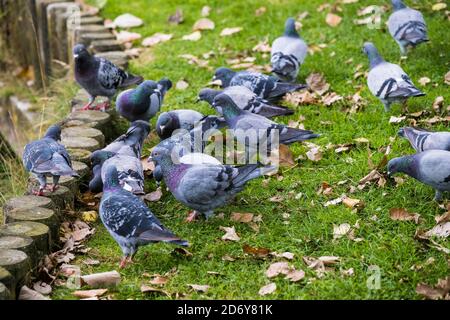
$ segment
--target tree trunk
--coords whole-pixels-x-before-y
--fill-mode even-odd
[[[28,281],[31,268],[30,260],[28,256],[23,252],[18,250],[10,249],[2,249],[0,252],[0,266],[7,270],[12,275],[15,280],[16,288],[24,284]]]
[[[22,221],[20,222],[15,222],[6,224],[0,227],[0,236],[9,236],[13,235],[18,236],[26,236],[30,237],[34,240],[37,254],[36,255],[37,261],[49,252],[51,240],[49,227],[41,223],[29,221]]]
[[[0,236],[0,250],[7,249],[13,249],[22,251],[27,254],[30,259],[31,264],[34,266],[38,265],[39,260],[38,259],[36,248],[33,239],[28,236],[6,235],[8,236]]]

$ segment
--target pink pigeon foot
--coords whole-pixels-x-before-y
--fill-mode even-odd
[[[108,102],[104,102],[99,104],[98,104],[92,109],[96,110],[103,111],[103,112],[110,107],[110,103]]]
[[[199,217],[199,213],[198,212],[194,210],[195,211],[190,211],[188,214],[187,219],[186,217],[185,222],[190,222],[188,223],[195,221]]]
[[[43,189],[38,189],[40,190],[35,191],[37,190],[33,190],[32,193],[33,195],[40,196],[44,196]]]
[[[91,110],[90,105],[91,107],[92,103],[86,103],[88,104],[84,105],[82,109],[81,108],[82,111]]]
[[[119,268],[122,269],[126,267],[127,263],[128,260],[126,256],[122,258],[119,265]]]

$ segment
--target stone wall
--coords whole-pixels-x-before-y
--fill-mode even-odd
[[[89,157],[92,152],[103,147],[115,134],[112,127],[116,112],[84,111],[79,110],[87,101],[87,94],[81,89],[73,99],[71,112],[62,123],[62,141],[71,156],[74,168],[81,177],[62,177],[60,181],[61,186],[53,194],[46,190],[43,197],[31,195],[31,191],[36,185],[36,180],[30,177],[27,194],[7,200],[3,207],[4,224],[0,226],[0,299],[18,299],[21,288],[29,282],[43,257],[59,247],[59,231],[61,223],[65,220],[67,211],[75,209],[75,200],[80,191],[80,187],[86,184],[91,173],[89,166]],[[88,46],[93,52],[110,60],[123,68],[127,67],[128,58],[109,29],[104,27],[103,21],[100,17],[83,13],[79,14],[79,24],[74,25],[72,13],[80,9],[74,2],[53,0],[26,0],[10,1],[0,0],[0,8],[5,12],[8,23],[1,26],[3,40],[7,42],[12,50],[21,55],[19,63],[31,65],[43,74],[42,80],[46,82],[53,71],[55,61],[61,61],[67,64],[72,64],[71,49],[74,43],[82,42]],[[25,29],[12,21],[15,14],[30,17],[38,38],[29,35],[19,40],[13,38]],[[39,59],[38,66],[32,64],[37,55]],[[37,51],[30,54],[30,50]]]

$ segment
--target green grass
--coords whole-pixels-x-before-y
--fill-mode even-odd
[[[368,173],[368,148],[360,145],[343,154],[326,151],[320,162],[302,160],[296,168],[282,170],[282,182],[273,177],[264,188],[261,179],[252,181],[233,203],[216,211],[225,213],[224,219],[216,218],[189,224],[183,222],[188,210],[165,191],[160,201],[148,206],[174,232],[191,242],[192,257],[173,256],[171,246],[162,244],[141,248],[133,265],[121,271],[122,283],[111,292],[116,299],[165,299],[164,295],[140,294],[140,285],[149,281],[142,273],[163,274],[175,267],[177,272],[163,288],[174,297],[177,292],[193,299],[259,299],[258,290],[270,281],[264,274],[270,263],[278,259],[259,260],[244,254],[242,249],[243,243],[280,252],[288,251],[296,254],[291,264],[306,271],[306,277],[298,283],[292,283],[280,276],[274,279],[278,290],[266,298],[283,299],[419,299],[414,289],[419,282],[434,283],[448,274],[448,256],[415,240],[414,235],[417,226],[412,222],[392,221],[389,216],[389,208],[401,207],[420,214],[423,219],[420,228],[429,229],[435,225],[434,216],[443,212],[432,199],[434,194],[432,189],[408,177],[400,187],[389,182],[383,189],[374,185],[350,195],[348,189]],[[257,57],[256,64],[267,64],[269,58],[250,50],[268,35],[270,42],[282,33],[285,18],[308,10],[309,16],[303,20],[302,36],[310,44],[327,43],[327,48],[308,56],[299,76],[301,83],[312,72],[323,72],[333,91],[343,96],[353,95],[361,86],[361,94],[368,103],[363,110],[353,114],[344,113],[345,105],[339,103],[330,107],[315,105],[297,107],[294,116],[277,118],[278,122],[287,123],[289,119],[297,120],[303,114],[305,127],[323,135],[313,143],[321,145],[347,143],[358,137],[369,138],[374,164],[383,157],[378,149],[389,144],[389,137],[395,137],[400,125],[389,124],[389,116],[401,114],[401,106],[395,105],[391,113],[384,113],[382,105],[368,91],[363,77],[353,81],[356,66],[361,63],[367,71],[368,61],[360,50],[364,41],[373,41],[387,61],[398,63],[399,49],[384,25],[389,13],[382,15],[382,29],[371,29],[353,24],[357,9],[370,5],[374,1],[360,1],[353,4],[341,5],[343,22],[334,29],[324,22],[328,9],[318,13],[317,8],[323,1],[184,1],[177,4],[172,1],[110,1],[101,13],[107,18],[114,19],[117,15],[128,12],[144,19],[145,26],[131,30],[149,36],[156,32],[173,33],[174,39],[150,49],[153,59],[145,64],[143,59],[131,63],[130,71],[155,80],[167,75],[174,83],[183,78],[191,85],[184,91],[173,89],[168,93],[163,109],[191,108],[206,113],[214,112],[205,104],[194,104],[197,92],[211,80],[212,71],[187,64],[178,54],[201,55],[212,50],[216,54],[208,61],[212,68],[226,65],[226,60],[242,53]],[[431,11],[432,1],[417,1],[416,5],[423,13],[427,22],[431,41],[412,52],[402,66],[416,84],[421,77],[429,77],[433,83],[422,88],[427,96],[408,101],[410,112],[422,110],[432,111],[432,104],[436,97],[442,95],[448,104],[449,94],[443,79],[449,68],[448,21],[443,12]],[[96,223],[97,231],[87,245],[92,248],[88,256],[102,261],[99,266],[90,267],[80,263],[86,256],[80,257],[74,262],[82,266],[82,273],[86,274],[116,269],[122,252],[100,223]],[[215,30],[202,32],[202,39],[197,42],[181,41],[181,36],[191,33],[191,27],[200,16],[201,7],[207,4],[213,8],[210,17],[216,24]],[[342,258],[333,271],[319,279],[302,261],[303,256],[318,256],[333,255]],[[256,233],[246,225],[229,221],[231,212],[249,212],[263,215],[260,231]],[[344,193],[364,201],[366,208],[356,213],[341,204],[325,208],[322,204]],[[354,235],[364,239],[360,243],[344,238],[333,240],[333,225],[357,223],[361,226]],[[381,269],[381,289],[372,291],[367,288],[368,268],[375,264]],[[394,139],[390,158],[414,152],[405,140]],[[234,226],[241,237],[239,242],[225,242],[220,239],[224,232],[218,226]],[[178,26],[168,25],[166,20],[177,8],[183,9],[185,22]],[[72,299],[70,289],[61,286],[54,291],[53,299]],[[316,194],[323,180],[333,186],[333,195],[327,196]],[[219,32],[226,27],[243,27],[241,32],[229,37],[220,37]],[[207,293],[194,293],[187,284],[206,284],[212,286]],[[295,157],[305,154],[306,148],[299,143],[291,146]],[[286,199],[279,204],[267,200],[274,195],[281,195]],[[255,10],[264,5],[268,11],[260,17],[254,17]],[[352,277],[342,276],[338,270],[355,269]],[[414,271],[415,266],[424,264],[430,258],[436,259],[433,263]],[[432,130],[448,130],[445,124],[433,125]],[[236,257],[234,262],[222,261],[224,254]],[[154,181],[148,181],[149,192],[155,189]],[[349,184],[338,186],[336,182],[349,179]],[[442,245],[449,247],[449,240],[438,240]],[[209,275],[208,271],[219,271],[221,276]],[[147,147],[155,145],[157,140],[152,138]],[[285,223],[284,213],[291,214]],[[299,193],[304,194],[298,200],[294,197]],[[344,62],[353,57],[351,65]]]

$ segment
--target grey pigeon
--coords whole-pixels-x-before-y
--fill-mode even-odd
[[[237,140],[249,148],[249,152],[255,152],[257,145],[249,145],[248,140],[250,135],[254,134],[258,141],[256,141],[259,147],[263,143],[267,143],[267,150],[270,150],[275,138],[275,134],[278,133],[279,138],[278,142],[287,145],[299,141],[309,140],[321,136],[308,130],[296,129],[277,123],[259,115],[251,113],[247,111],[239,109],[231,98],[224,94],[219,94],[214,100],[214,107],[216,108],[220,107],[222,111],[229,128],[234,130]],[[268,136],[272,137],[267,142]]]
[[[93,170],[94,176],[89,185],[90,191],[93,192],[101,192],[105,178],[105,168],[110,165],[116,167],[120,184],[124,189],[138,195],[144,194],[144,177],[143,168],[140,159],[133,156],[118,154],[108,151],[98,150],[93,152],[90,159],[93,166]]]
[[[194,110],[184,109],[180,109],[161,113],[158,118],[156,125],[156,131],[158,135],[161,139],[165,139],[170,137],[175,130],[179,129],[183,129],[189,131],[193,129],[195,124],[203,118],[204,118],[204,115]]]
[[[292,82],[296,80],[300,67],[303,63],[307,54],[308,47],[304,40],[299,35],[295,27],[295,20],[289,17],[286,21],[284,34],[273,42],[271,52],[271,59],[272,71],[282,80],[288,82]]]
[[[97,96],[103,96],[108,98],[108,101],[95,107],[95,109],[101,109],[103,110],[109,107],[111,99],[116,93],[118,89],[141,83],[144,79],[139,76],[135,76],[121,69],[108,60],[91,55],[88,51],[85,46],[81,44],[76,44],[73,49],[73,54],[75,62],[75,68],[74,72],[76,81],[86,90],[90,97],[88,102],[83,108],[83,110],[89,110],[94,101]]]
[[[398,172],[402,172],[435,189],[435,195],[434,200],[441,201],[443,194],[441,193],[450,191],[450,152],[443,150],[427,150],[422,152],[411,155],[395,158],[388,162],[388,175],[392,175]]]
[[[120,115],[130,121],[141,120],[148,121],[158,113],[163,103],[164,97],[167,91],[173,86],[169,79],[162,79],[157,83],[151,80],[147,80],[140,84],[137,88],[125,90],[119,94],[116,100],[116,109]]]
[[[116,168],[112,165],[105,167],[105,178],[102,198],[99,207],[99,211],[102,222],[111,235],[119,245],[123,253],[123,257],[120,263],[121,268],[125,267],[127,263],[131,262],[139,246],[145,245],[158,242],[166,242],[183,246],[188,246],[188,242],[179,238],[166,228],[162,224],[139,198],[131,193],[121,188]]]
[[[27,171],[33,173],[39,181],[39,187],[38,191],[32,191],[36,195],[43,195],[43,191],[47,186],[47,176],[53,176],[53,185],[51,189],[52,192],[56,190],[59,182],[60,176],[73,176],[78,177],[78,175],[72,168],[70,157],[64,146],[58,143],[61,139],[61,129],[59,125],[54,125],[49,127],[42,139],[30,142],[25,146],[23,155],[22,157],[23,163]]]
[[[198,165],[194,164],[174,163],[172,159],[172,151],[160,146],[154,148],[148,161],[154,161],[156,165],[160,167],[166,185],[176,199],[188,207],[194,209],[196,212],[204,214],[207,219],[212,216],[216,208],[223,206],[233,198],[238,192],[242,191],[247,182],[260,176],[264,173],[265,168],[261,168],[256,164],[245,165],[240,167],[225,165],[202,164]]]
[[[405,102],[410,97],[415,97],[424,96],[425,94],[415,87],[408,75],[403,70],[400,66],[387,62],[381,57],[376,48],[371,42],[365,42],[363,49],[369,59],[370,65],[370,69],[367,80],[368,87],[372,94],[378,98],[384,105],[386,111],[390,111],[390,105],[395,102]]]
[[[306,87],[306,85],[281,82],[275,77],[262,74],[261,73],[245,71],[235,72],[227,68],[222,67],[217,69],[216,70],[213,80],[221,80],[222,89],[231,86],[245,86],[260,97],[272,102],[273,102],[283,97],[286,93],[300,90]]]
[[[408,139],[412,146],[417,152],[421,152],[427,150],[437,149],[450,151],[450,132],[432,132],[424,130],[424,129],[408,127],[404,127],[399,130],[398,135],[407,139]]]
[[[197,99],[201,101],[207,101],[212,106],[215,96],[222,93],[228,95],[240,109],[248,111],[268,118],[276,116],[286,115],[290,115],[294,113],[293,111],[285,107],[272,105],[266,100],[257,95],[245,86],[231,86],[224,89],[223,91],[206,88],[201,90]],[[221,110],[217,110],[218,113],[222,114]]]
[[[402,55],[406,54],[406,48],[410,46],[414,47],[421,43],[429,41],[427,34],[427,27],[425,21],[421,12],[410,8],[405,5],[402,0],[391,0],[394,11],[390,16],[388,20],[388,28],[391,35],[399,45]]]
[[[141,157],[142,149],[144,141],[147,137],[150,131],[150,126],[148,122],[141,120],[136,120],[130,124],[130,126],[126,133],[120,136],[115,140],[104,148],[101,150],[109,151],[120,154],[125,154],[130,156]]]

